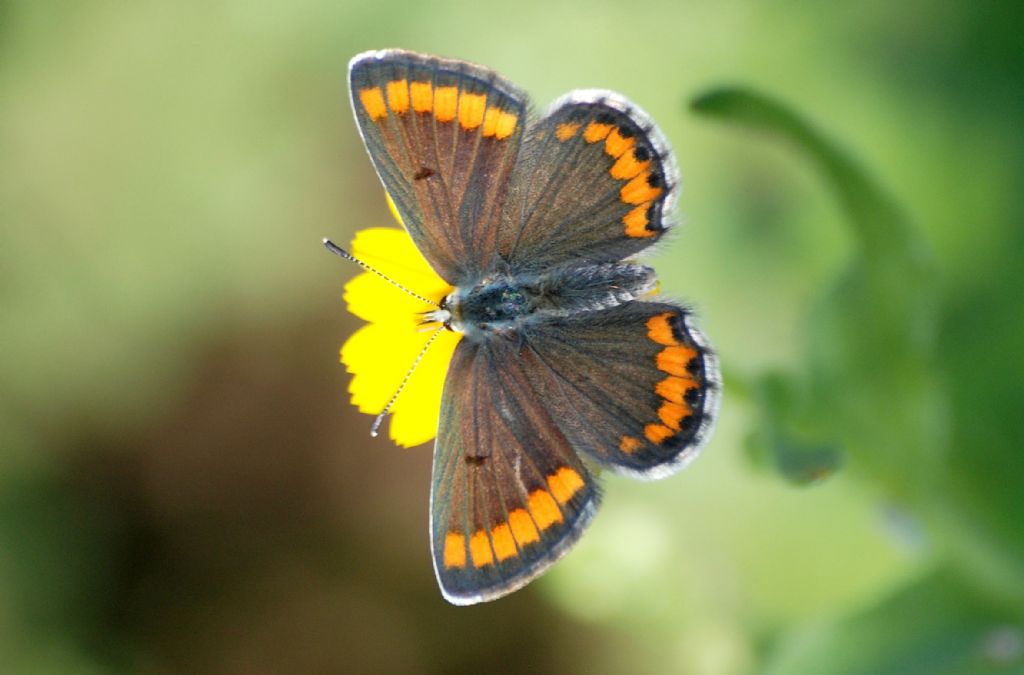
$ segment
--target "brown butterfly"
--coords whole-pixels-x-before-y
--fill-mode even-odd
[[[424,313],[424,322],[463,334],[448,369],[435,448],[430,523],[434,567],[445,599],[461,605],[502,597],[541,574],[576,542],[596,511],[601,493],[588,463],[637,478],[658,478],[676,471],[693,458],[710,433],[720,387],[716,360],[684,306],[650,299],[656,283],[654,270],[631,260],[666,232],[678,190],[678,171],[668,143],[647,115],[618,94],[598,90],[575,90],[556,102],[543,118],[531,118],[525,93],[490,69],[396,49],[359,54],[349,65],[352,105],[367,150],[410,235],[432,268],[456,290]]]

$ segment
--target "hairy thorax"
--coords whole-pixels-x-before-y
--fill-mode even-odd
[[[640,265],[628,263],[602,263],[589,265],[557,268],[543,272],[518,275],[499,274],[487,277],[472,286],[458,288],[446,298],[439,315],[449,329],[463,333],[470,339],[481,340],[492,334],[517,330],[525,324],[553,317],[605,309],[624,303],[651,292],[657,283],[653,269]]]

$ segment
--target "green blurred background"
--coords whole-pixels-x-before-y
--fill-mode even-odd
[[[0,673],[463,672],[473,670],[688,673],[1024,673],[1024,313],[1021,306],[1024,218],[1020,26],[1018,3],[929,2],[761,3],[739,1],[436,3],[302,1],[296,2],[0,2]],[[401,450],[368,435],[370,420],[351,409],[336,349],[357,325],[341,302],[341,286],[355,272],[321,249],[321,236],[346,241],[357,228],[390,223],[380,187],[359,140],[345,96],[346,63],[358,51],[392,45],[467,59],[494,67],[531,92],[539,108],[571,87],[618,89],[649,111],[673,142],[683,174],[683,229],[655,255],[665,294],[691,300],[722,359],[727,388],[716,433],[702,457],[682,474],[648,485],[608,476],[604,509],[579,547],[540,581],[502,601],[468,609],[446,606],[437,592],[428,552],[429,447]]]

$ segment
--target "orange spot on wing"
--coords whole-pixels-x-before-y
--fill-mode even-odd
[[[660,407],[658,411],[659,419],[668,427],[676,431],[680,431],[680,423],[682,419],[690,415],[690,410],[686,403],[682,404],[669,401],[665,401]]]
[[[479,568],[494,562],[493,555],[488,536],[486,530],[479,530],[470,538],[470,553],[473,566]]]
[[[658,197],[662,193],[662,188],[658,187],[652,187],[648,182],[649,173],[643,173],[634,178],[621,189],[620,194],[620,200],[628,204],[641,204],[652,200]]]
[[[648,223],[647,213],[650,205],[646,203],[638,206],[632,210],[623,217],[623,222],[625,225],[625,234],[630,237],[637,238],[645,238],[654,236],[656,232],[646,227]]]
[[[433,85],[429,82],[412,82],[409,87],[413,110],[418,113],[428,113],[432,111],[433,107]]]
[[[527,511],[521,508],[513,510],[509,514],[508,521],[514,537],[520,546],[530,543],[539,541],[539,533],[531,517]]]
[[[658,424],[649,424],[644,429],[644,436],[650,441],[655,444],[660,444],[674,435],[674,431],[670,428],[666,426]]]
[[[555,132],[556,138],[561,141],[566,141],[576,135],[581,125],[578,123],[563,123],[558,125]]]
[[[613,157],[618,158],[635,145],[635,138],[622,136],[618,129],[613,129],[608,135],[605,142],[605,152]],[[631,152],[628,156],[632,156]]]
[[[496,557],[500,561],[518,555],[515,541],[511,530],[508,524],[503,523],[494,527],[491,532],[491,536]]]
[[[447,87],[439,87],[434,90],[434,114],[436,119],[441,122],[450,122],[455,118],[457,109],[458,99],[458,89],[454,86]]]
[[[409,92],[407,79],[388,82],[386,86],[387,97],[390,108],[398,114],[403,114],[407,112],[409,108]]]
[[[538,489],[529,495],[529,508],[535,522],[542,530],[546,529],[555,523],[562,522],[563,518],[560,510],[555,500],[550,493],[542,489]]]
[[[650,317],[646,323],[649,339],[659,344],[669,346],[674,346],[678,344],[670,321],[673,315],[670,311]]]
[[[488,137],[493,136],[497,127],[498,120],[502,111],[495,107],[490,107],[486,109],[484,117],[482,133],[483,136]]]
[[[499,116],[495,129],[495,138],[501,140],[510,136],[514,132],[518,119],[518,115],[511,113],[502,111]]]
[[[685,403],[684,396],[687,391],[697,387],[697,383],[693,379],[686,377],[670,376],[657,383],[655,390],[658,395],[666,400],[681,404]]]
[[[651,162],[650,160],[638,161],[635,157],[633,152],[622,154],[613,165],[610,171],[611,176],[618,180],[626,180],[631,179],[647,169]]]
[[[496,107],[488,107],[484,115],[482,134],[485,137],[494,137],[499,140],[505,139],[514,133],[518,119],[516,114],[504,111]]]
[[[603,139],[607,136],[612,129],[612,125],[608,124],[602,124],[595,122],[590,122],[584,130],[584,139],[589,143],[594,143]]]
[[[380,87],[374,87],[361,90],[359,94],[361,103],[373,122],[381,119],[387,116],[387,110],[384,99],[383,93]]]
[[[557,501],[561,504],[565,504],[581,489],[585,486],[585,481],[579,473],[568,467],[562,467],[556,473],[549,476],[547,480],[551,492]]]
[[[631,436],[623,436],[620,440],[619,447],[620,451],[627,454],[631,454],[643,446],[643,442],[636,438]]]
[[[466,543],[464,535],[456,532],[450,532],[446,534],[443,558],[445,568],[464,568],[466,564]]]
[[[685,346],[671,346],[660,351],[656,357],[656,364],[658,369],[673,375],[684,377],[689,375],[686,367],[692,359],[698,356],[696,350],[691,347]]]
[[[486,94],[475,94],[463,92],[459,98],[459,105],[458,110],[459,122],[462,128],[469,131],[474,130],[482,124],[486,105]]]

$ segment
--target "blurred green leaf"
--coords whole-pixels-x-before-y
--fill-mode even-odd
[[[959,557],[969,563],[997,594],[1013,592],[1024,612],[1024,415],[1020,415],[1024,404],[1024,352],[1021,348],[1024,324],[1020,295],[1021,277],[1024,261],[1024,194],[1016,193],[1015,216],[1007,226],[1009,238],[944,306],[939,346],[951,399],[949,413],[953,423],[950,438],[950,455],[937,496],[946,508],[941,516],[957,524],[951,543]],[[1013,164],[1018,176],[1024,174],[1024,150]]]
[[[792,143],[813,161],[836,193],[854,228],[854,232],[868,259],[876,260],[886,256],[909,257],[916,248],[920,258],[921,243],[907,223],[902,210],[890,196],[875,183],[871,176],[837,145],[799,115],[781,103],[758,93],[746,89],[725,87],[714,89],[695,97],[691,105],[695,112],[759,131],[775,135]]]
[[[895,498],[908,499],[922,494],[941,456],[943,420],[933,369],[937,292],[932,264],[926,248],[897,204],[851,157],[808,122],[782,104],[757,93],[737,88],[718,88],[696,97],[691,106],[697,113],[777,136],[792,144],[813,162],[835,193],[850,223],[853,243],[850,262],[811,308],[807,323],[808,349],[805,369],[789,374],[775,374],[762,386],[762,427],[768,429],[779,466],[790,479],[805,474],[807,461],[837,464],[840,447],[852,453],[851,464],[867,472]],[[784,391],[790,400],[785,405],[772,402]]]
[[[695,112],[782,138],[803,153],[824,177],[844,210],[853,237],[850,261],[808,311],[807,356],[802,368],[750,378],[743,388],[758,405],[761,418],[750,440],[755,454],[769,454],[785,478],[801,483],[844,450],[850,453],[850,464],[881,487],[886,498],[909,507],[908,517],[920,519],[934,548],[950,555],[995,597],[1024,606],[1024,463],[1017,440],[1002,431],[1003,421],[1014,422],[1019,401],[1020,358],[1011,326],[1020,324],[1022,314],[1004,299],[1016,254],[1009,253],[990,267],[992,280],[981,279],[976,294],[946,310],[941,323],[937,273],[928,248],[895,200],[840,147],[788,107],[752,91],[720,87],[695,98],[691,106]],[[987,306],[989,319],[1002,318],[982,331],[961,319],[979,305]],[[984,390],[1003,391],[1000,402],[976,396]],[[992,336],[1004,338],[1000,350]],[[984,358],[1000,352],[1009,358]],[[943,385],[953,385],[950,396]]]
[[[751,392],[763,415],[763,423],[754,430],[748,439],[748,449],[759,463],[770,463],[787,479],[796,484],[810,484],[823,480],[837,471],[842,465],[844,456],[840,447],[835,443],[822,442],[816,438],[812,430],[797,429],[795,425],[786,423],[796,420],[795,412],[805,404],[797,400],[799,394],[792,379],[780,373],[767,373],[757,378],[751,385]]]
[[[1024,672],[1024,624],[1015,612],[979,594],[961,578],[949,571],[938,571],[901,590],[876,606],[831,625],[794,633],[778,646],[764,671],[768,675],[802,675],[810,673],[828,673],[832,675],[940,675]]]

